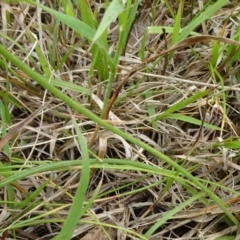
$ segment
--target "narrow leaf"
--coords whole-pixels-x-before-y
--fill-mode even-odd
[[[58,236],[53,239],[58,240],[62,240],[71,239],[74,231],[81,217],[85,212],[86,208],[83,207],[86,193],[87,190],[90,177],[90,170],[89,157],[86,142],[83,137],[81,132],[75,120],[73,118],[73,123],[78,137],[78,141],[81,148],[82,158],[82,168],[81,177],[73,202],[66,220]]]
[[[194,102],[199,99],[209,94],[210,92],[209,88],[208,90],[203,91],[196,94],[188,98],[177,103],[170,107],[164,112],[150,122],[156,121],[161,119],[166,118],[167,115],[174,112],[179,110]]]
[[[110,4],[105,13],[98,28],[92,41],[92,43],[93,45],[98,38],[99,40],[99,38],[110,25],[118,16],[120,13],[124,11],[124,8],[121,2],[122,1],[117,0],[113,0]]]

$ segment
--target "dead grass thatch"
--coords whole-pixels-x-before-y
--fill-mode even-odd
[[[232,66],[224,51],[218,59],[217,69],[224,81],[224,90],[219,79],[214,78],[209,66],[212,56],[213,40],[217,40],[221,44],[233,43],[232,39],[237,27],[239,7],[234,9],[234,1],[206,21],[199,25],[195,31],[201,35],[189,37],[170,49],[171,34],[149,34],[145,51],[145,60],[143,64],[138,54],[144,30],[148,26],[157,26],[172,27],[175,22],[163,1],[159,1],[153,17],[148,0],[139,7],[139,11],[131,31],[125,53],[121,58],[117,79],[113,87],[114,92],[110,103],[107,121],[165,154],[189,171],[192,175],[197,177],[217,195],[221,198],[234,214],[239,215],[239,182],[238,149],[234,150],[215,144],[232,139],[238,139],[240,132],[238,120],[239,110],[239,59]],[[72,116],[77,120],[86,141],[99,159],[104,158],[129,159],[167,170],[174,170],[171,166],[121,137],[102,128],[96,131],[96,124],[85,116],[74,112],[60,100],[39,85],[24,72],[10,65],[8,73],[2,64],[0,71],[0,90],[2,102],[6,100],[4,93],[8,93],[7,109],[11,119],[10,125],[2,127],[2,136],[5,128],[8,133],[20,122],[25,120],[37,109],[48,102],[42,113],[20,128],[6,140],[9,145],[12,165],[34,166],[46,163],[77,159],[81,157],[72,120]],[[182,203],[188,200],[198,189],[187,189],[188,185],[174,181],[165,192],[165,188],[169,180],[158,175],[125,169],[102,169],[101,171],[93,170],[86,199],[90,199],[101,180],[99,196],[74,232],[73,239],[140,239],[131,233],[132,230],[142,235],[156,222]],[[92,58],[88,51],[88,44],[65,25],[57,22],[52,16],[44,11],[40,12],[41,16],[42,29],[38,28],[38,14],[37,9],[23,2],[9,5],[1,1],[1,30],[0,43],[38,73],[45,74],[39,61],[36,45],[43,50],[43,56],[51,70],[51,78],[60,79],[83,88],[89,88],[88,75]],[[38,190],[47,179],[46,187],[28,204],[31,208],[18,209],[6,202],[8,198],[6,187],[0,190],[2,203],[0,221],[2,229],[26,219],[52,211],[52,217],[59,219],[66,218],[78,185],[80,174],[79,167],[63,171],[44,172],[20,180],[14,185],[16,202],[24,201],[25,194]],[[156,230],[150,239],[216,239],[222,236],[237,235],[238,227],[228,225],[222,210],[210,198],[204,197],[205,205],[202,199],[194,201],[184,209],[171,216],[167,222]],[[2,239],[50,239],[60,231],[62,222],[48,223],[46,216],[45,221],[18,227],[14,238],[12,230],[2,233]],[[77,101],[97,115],[101,115],[105,92],[104,83],[99,80],[95,71],[91,87],[92,99],[75,89],[60,87],[64,94]],[[202,125],[195,125],[179,117],[171,115],[152,124],[151,120],[179,102],[205,90],[210,90],[209,95],[187,105],[176,113],[215,125],[221,130],[210,129]],[[182,29],[201,8],[197,2],[192,5],[186,1],[183,13]],[[109,44],[113,50],[118,40],[117,31],[118,26],[113,23],[109,31]],[[102,15],[100,3],[91,1],[91,7],[99,12],[99,20]],[[224,100],[220,97],[223,90],[226,95],[226,117],[224,113]],[[150,69],[159,56],[163,56],[150,71],[146,71],[146,65]],[[171,7],[177,11],[177,1],[169,1]],[[154,108],[155,115],[150,116],[149,108]],[[53,7],[53,1],[45,1],[46,5]],[[12,19],[8,26],[7,12]],[[128,195],[138,189],[142,191]],[[102,223],[101,228],[95,223]],[[168,55],[174,52],[171,59]],[[6,123],[2,117],[2,125]],[[152,91],[148,97],[147,91]]]

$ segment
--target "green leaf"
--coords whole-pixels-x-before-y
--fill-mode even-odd
[[[213,146],[220,147],[224,147],[230,149],[240,149],[240,141],[238,140],[231,140],[229,141],[225,141],[221,143],[217,143]]]
[[[154,121],[160,120],[166,118],[166,116],[183,108],[199,99],[209,94],[210,92],[210,90],[208,88],[207,90],[200,92],[188,98],[177,103],[170,107],[164,112],[150,122],[151,124]]]
[[[147,103],[147,107],[148,113],[150,118],[156,114],[156,110],[154,104],[153,104],[150,102]],[[153,91],[151,90],[149,90],[145,92],[145,95],[146,99],[151,100],[153,99]],[[154,129],[158,129],[158,127],[157,122],[154,122],[153,121],[152,126]]]
[[[171,45],[173,45],[178,41],[179,33],[181,28],[181,24],[182,14],[183,1],[180,1],[179,4],[178,10],[177,14],[175,18],[173,31]]]
[[[169,220],[169,218],[173,216],[180,211],[204,195],[204,194],[205,193],[201,192],[197,194],[188,199],[182,203],[180,204],[176,207],[169,211],[154,224],[144,235],[144,236],[149,238],[156,230]]]
[[[165,116],[165,118],[172,119],[180,120],[186,122],[200,126],[201,126],[202,122],[201,120],[193,118],[193,117],[183,115],[181,114],[175,113],[173,114],[169,114]],[[222,129],[221,128],[214,125],[209,124],[204,122],[203,126],[210,129],[217,130],[221,131]]]
[[[68,16],[68,15],[55,10],[51,8],[45,6],[41,4],[37,4],[34,2],[29,0],[26,2],[28,2],[34,5],[37,5],[44,10],[54,16],[60,21],[68,26],[81,36],[85,37],[86,38],[90,41],[92,41],[95,35],[96,31],[85,23],[80,20],[75,18],[76,17]],[[97,45],[107,51],[107,50],[104,45],[100,39],[99,38],[96,42]]]
[[[94,29],[96,29],[97,22],[93,13],[90,7],[89,6],[89,2],[87,1],[80,0],[79,3],[79,9],[81,12],[81,18],[85,24],[86,23],[89,26]]]
[[[65,89],[70,90],[84,94],[89,95],[90,95],[90,90],[83,87],[77,85],[73,83],[64,81],[60,79],[51,79],[51,81],[50,81],[52,85],[56,87],[60,87]]]
[[[62,240],[71,239],[74,231],[81,217],[85,212],[87,209],[83,207],[86,193],[87,190],[90,177],[90,168],[88,150],[85,139],[84,139],[80,130],[75,120],[76,119],[73,119],[73,123],[78,137],[78,141],[81,148],[82,160],[82,169],[80,181],[73,202],[66,220],[58,236],[57,235],[54,239],[58,240]]]
[[[93,45],[98,38],[99,40],[99,38],[110,25],[119,15],[120,13],[124,11],[124,9],[123,5],[120,0],[113,0],[110,4],[108,8],[107,8],[105,13],[98,28],[92,41],[92,43]]]
[[[209,18],[220,9],[227,3],[228,3],[228,0],[220,0],[222,1],[217,1],[212,5],[210,6],[198,16],[191,22],[186,26],[182,32],[179,37],[179,41],[184,39],[198,26],[204,21],[208,19]]]
[[[22,209],[26,207],[27,205],[31,205],[29,204],[34,201],[39,194],[44,188],[48,183],[48,181],[46,181],[40,185],[36,190],[23,200],[20,202],[15,203],[14,208],[15,209]]]

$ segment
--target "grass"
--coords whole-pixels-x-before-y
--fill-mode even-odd
[[[97,238],[108,239],[238,239],[239,215],[239,140],[240,130],[238,125],[239,105],[239,51],[240,45],[239,6],[236,1],[204,1],[202,6],[198,1],[128,1],[124,4],[117,0],[111,2],[63,1],[49,1],[43,5],[31,0],[25,1],[8,1],[1,5],[0,73],[1,85],[0,94],[1,126],[0,155],[1,222],[0,229],[1,239],[93,239]]]

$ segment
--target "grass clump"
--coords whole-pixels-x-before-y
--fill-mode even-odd
[[[115,0],[111,2],[61,1],[48,1],[43,4],[30,0],[1,3],[1,21],[0,57],[1,85],[0,96],[1,121],[0,160],[2,220],[0,231],[1,239],[93,239],[97,238],[110,239],[237,239],[239,220],[238,216],[239,202],[239,130],[238,122],[239,106],[239,8],[234,1],[206,1],[202,4],[195,1],[155,1],[151,2],[129,1],[125,3]]]

